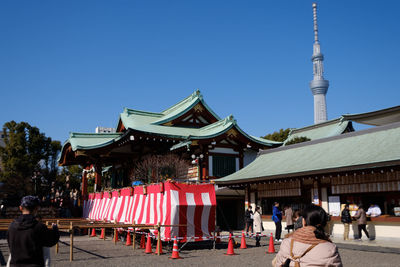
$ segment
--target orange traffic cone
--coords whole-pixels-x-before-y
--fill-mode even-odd
[[[178,245],[176,235],[174,238],[173,248],[172,255],[171,255],[170,259],[182,259],[179,255]]]
[[[92,228],[92,232],[90,236],[91,237],[96,237],[96,233],[95,228]]]
[[[145,253],[147,254],[152,253],[152,247],[150,234],[148,234],[148,236],[146,246]]]
[[[267,253],[276,253],[275,251],[274,244],[273,235],[271,232],[269,243],[268,249]]]
[[[140,249],[145,249],[145,236],[143,233],[141,236],[140,247]]]
[[[232,234],[230,232],[229,239],[227,253],[224,255],[238,255],[234,253],[233,242],[232,238]]]
[[[160,239],[160,242],[158,242],[157,242],[157,246],[155,252],[153,253],[158,254],[158,251],[160,251],[160,255],[165,253],[162,251],[162,243]],[[160,244],[160,246],[159,248],[158,243]]]
[[[247,249],[246,241],[245,236],[243,231],[242,233],[241,244],[240,249]]]
[[[216,243],[221,243],[220,233],[218,230],[217,234]]]
[[[127,246],[131,246],[132,244],[131,236],[129,231],[127,231],[127,238],[125,246],[126,245]]]
[[[102,228],[101,231],[100,239],[105,239],[105,228]]]

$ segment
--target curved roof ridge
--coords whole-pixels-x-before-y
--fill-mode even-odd
[[[146,116],[158,117],[162,117],[163,115],[164,114],[153,112],[145,111],[133,109],[128,108],[124,108],[123,113],[127,113],[128,116],[132,114]]]
[[[195,92],[181,101],[167,109],[161,112],[160,114],[162,114],[160,119],[152,123],[155,124],[163,124],[171,121],[180,116],[181,116],[194,107],[200,102],[205,108],[208,112],[209,112],[218,120],[220,120],[220,117],[206,104],[200,91],[198,88]]]
[[[86,133],[74,132],[70,132],[69,135],[70,138],[88,138],[92,137],[93,138],[97,138],[102,137],[100,138],[107,137],[118,137],[123,134],[121,133]]]
[[[236,124],[236,120],[234,119],[233,115],[229,115],[223,119],[219,120],[218,121],[203,127],[199,128],[200,132],[202,130],[208,130],[219,126],[222,125],[224,126],[229,123]]]
[[[180,101],[174,105],[162,111],[162,112],[160,113],[165,115],[170,113],[174,111],[181,106],[186,103],[195,99],[202,99],[202,97],[201,93],[199,89],[196,89],[192,94]]]
[[[310,126],[306,126],[299,128],[293,128],[291,129],[291,133],[295,133],[304,131],[314,129],[323,127],[337,122],[341,122],[343,121],[343,117],[341,115],[341,117],[329,120],[321,123],[309,125]]]

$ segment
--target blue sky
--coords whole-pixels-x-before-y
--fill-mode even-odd
[[[222,117],[233,114],[242,129],[253,135],[260,136],[282,128],[307,126],[313,123],[313,98],[308,85],[313,76],[311,59],[313,39],[312,1],[225,0],[215,1],[170,0],[166,1],[80,0],[61,1],[3,0],[0,4],[0,81],[1,101],[0,124],[10,120],[27,121],[54,139],[64,142],[70,132],[93,132],[96,126],[115,127],[120,113],[124,107],[156,112],[166,109],[199,88],[208,104]],[[400,63],[400,1],[330,1],[317,1],[321,47],[325,57],[325,77],[331,82],[327,97],[328,119],[335,118],[345,113],[359,113],[399,105]]]

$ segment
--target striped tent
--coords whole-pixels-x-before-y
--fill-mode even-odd
[[[93,193],[89,195],[88,200],[84,202],[83,213],[83,217],[93,220],[102,220],[130,224],[134,222],[137,224],[147,224],[152,225],[160,223],[162,225],[185,225],[187,226],[161,227],[161,236],[162,240],[170,240],[175,236],[179,237],[181,241],[199,241],[211,238],[215,227],[216,200],[214,186],[213,184],[187,184],[170,181],[167,182],[145,186],[130,187],[110,192]]]

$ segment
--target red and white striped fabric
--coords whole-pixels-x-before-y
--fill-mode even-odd
[[[167,182],[146,186],[138,186],[134,188],[124,188],[119,191],[90,194],[88,200],[84,205],[84,217],[96,220],[104,220],[114,222],[144,224],[152,225],[160,223],[162,225],[176,225],[181,224],[187,226],[165,227],[161,227],[161,238],[164,240],[170,240],[175,236],[180,237],[182,242],[189,241],[200,241],[210,237],[215,228],[216,199],[215,194],[214,185],[210,184],[184,184],[173,182]]]

